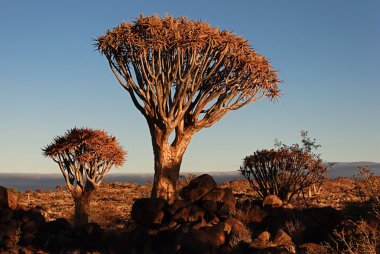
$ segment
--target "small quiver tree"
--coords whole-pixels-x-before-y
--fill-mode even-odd
[[[273,99],[280,95],[277,73],[270,65],[268,60],[251,48],[248,41],[230,32],[221,30],[203,22],[171,17],[162,18],[155,16],[146,17],[142,16],[133,22],[128,23],[124,22],[97,39],[96,44],[97,49],[107,58],[111,69],[121,85],[129,94],[135,106],[146,119],[151,134],[154,157],[154,179],[152,191],[152,196],[172,200],[175,195],[183,155],[193,135],[201,129],[212,126],[231,110],[236,110],[250,103],[266,97]]]
[[[57,136],[52,143],[47,146],[43,149],[43,154],[47,157],[52,158],[59,166],[68,187],[73,197],[75,205],[75,209],[74,220],[77,227],[88,223],[88,215],[90,203],[90,199],[92,194],[100,184],[105,176],[113,166],[121,166],[125,160],[126,152],[120,146],[115,137],[108,135],[104,130],[95,130],[88,128],[74,128],[69,130],[62,136]]]
[[[295,144],[288,146],[278,142],[275,149],[267,150],[258,150],[252,155],[245,157],[239,171],[249,181],[250,185],[258,194],[262,199],[269,195],[276,195],[282,200],[289,202],[296,195],[303,193],[306,188],[321,181],[326,174],[327,168],[318,154],[314,154],[313,150],[321,146],[315,143],[315,139],[311,140],[307,135],[306,131],[301,131],[302,141],[302,146]]]

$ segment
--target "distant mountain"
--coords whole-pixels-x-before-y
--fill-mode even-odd
[[[42,189],[54,189],[58,185],[64,186],[65,184],[64,180],[61,174],[49,174],[17,173],[0,173],[0,185],[16,189],[21,191],[31,189],[31,190]],[[358,172],[358,166],[368,166],[376,175],[380,175],[380,163],[368,162],[337,162],[328,172],[328,176],[332,178],[343,177],[351,177]],[[141,173],[143,174],[132,173],[122,174],[118,173],[116,174],[110,174],[105,177],[105,182],[133,182],[139,184],[144,184],[153,179],[153,173]],[[213,176],[217,183],[223,183],[221,182],[237,179],[243,179],[243,178],[238,171],[221,172],[213,171],[211,172],[204,172]],[[186,176],[190,172],[181,172],[181,176]],[[197,175],[203,174],[200,172],[191,173]]]
[[[329,169],[328,174],[328,176],[332,178],[343,177],[351,177],[356,174],[358,173],[358,168],[361,166],[368,166],[372,171],[376,175],[380,175],[380,163],[370,162],[337,162],[333,167]]]

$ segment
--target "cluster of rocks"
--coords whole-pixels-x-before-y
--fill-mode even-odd
[[[333,210],[315,210],[305,211],[309,215],[303,216],[303,224],[311,229],[293,229],[302,231],[302,239],[296,239],[296,243],[289,234],[285,232],[286,223],[290,222],[289,218],[297,218],[299,212],[291,205],[283,202],[276,196],[268,196],[262,201],[247,200],[242,203],[237,203],[231,189],[227,188],[219,188],[212,177],[206,174],[194,179],[178,193],[180,197],[170,204],[159,198],[145,198],[136,200],[133,206],[131,215],[136,224],[134,229],[130,231],[128,237],[131,241],[125,241],[123,248],[133,253],[270,253],[308,253],[311,247],[313,251],[322,247],[314,242],[321,242],[321,238],[328,235],[333,226],[337,224],[339,215]],[[313,230],[318,230],[319,236],[315,237],[309,233]]]
[[[42,250],[52,253],[69,253],[76,249],[83,252],[108,253],[205,253],[317,253],[323,247],[319,244],[326,240],[333,230],[342,221],[340,212],[332,208],[324,208],[294,209],[293,206],[282,201],[276,196],[268,196],[262,201],[249,199],[242,201],[236,201],[232,188],[219,188],[211,175],[204,174],[194,179],[186,186],[180,190],[178,198],[170,203],[160,198],[143,198],[135,200],[131,213],[131,219],[127,224],[126,230],[111,232],[102,230],[98,224],[91,223],[79,228],[74,228],[67,220],[62,218],[47,222],[38,208],[26,210],[17,206],[17,197],[4,187],[0,187],[0,252],[17,247],[20,253],[31,253],[30,251]]]
[[[74,228],[70,222],[65,219],[61,218],[51,221],[46,221],[39,207],[33,208],[26,210],[18,204],[18,194],[0,185],[0,253],[34,253],[38,251],[38,253],[44,253],[42,250],[52,253],[65,253],[65,251],[78,250],[84,250],[88,251],[95,250],[100,251],[105,250],[107,236],[97,223],[90,223],[80,228]]]

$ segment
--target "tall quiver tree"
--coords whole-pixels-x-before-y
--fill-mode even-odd
[[[155,172],[152,193],[152,197],[161,197],[170,200],[174,197],[183,155],[193,135],[204,127],[210,127],[229,111],[234,110],[264,97],[275,98],[280,95],[277,74],[271,67],[267,59],[254,51],[245,39],[227,31],[222,31],[203,22],[188,20],[184,17],[180,18],[151,16],[147,17],[140,16],[135,22],[123,23],[98,38],[96,44],[97,50],[107,58],[112,71],[120,83],[128,92],[135,106],[144,116],[148,124],[152,139]]]
[[[74,128],[69,130],[62,136],[57,136],[52,143],[47,146],[43,149],[43,154],[48,157],[51,157],[59,166],[68,187],[73,197],[75,205],[75,209],[74,220],[77,227],[87,223],[91,196],[100,184],[105,176],[113,166],[121,166],[125,160],[126,152],[120,146],[115,137],[108,135],[104,130],[95,130],[87,128]]]

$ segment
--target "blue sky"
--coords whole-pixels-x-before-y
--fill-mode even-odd
[[[184,157],[182,171],[218,171],[237,170],[243,158],[258,149],[271,148],[275,137],[288,144],[299,142],[299,130],[306,129],[322,146],[320,152],[325,161],[371,161],[380,162],[380,18],[377,12],[380,8],[379,1],[273,1],[196,1],[0,1],[0,172],[58,173],[57,164],[42,156],[41,149],[56,136],[75,126],[82,127],[101,128],[118,137],[121,143],[128,151],[127,163],[112,173],[153,172],[153,157],[149,132],[144,119],[133,106],[126,92],[120,87],[109,68],[106,59],[93,48],[93,39],[117,25],[123,20],[127,21],[138,17],[140,13],[179,16],[205,21],[220,28],[230,30],[248,39],[254,48],[267,57],[284,81],[281,88],[284,94],[275,104],[265,100],[251,104],[237,111],[231,112],[211,128],[201,130],[192,140]]]

